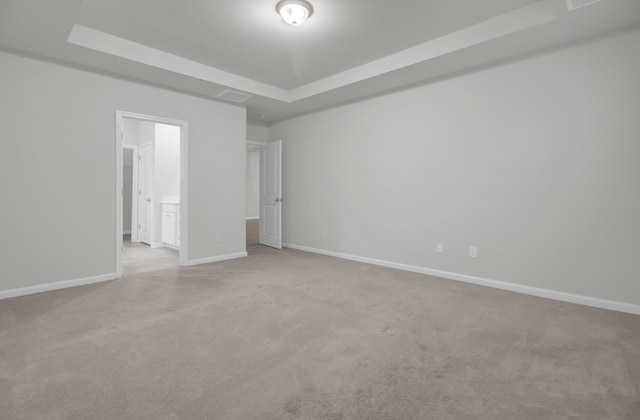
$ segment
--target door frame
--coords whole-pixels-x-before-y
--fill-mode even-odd
[[[133,157],[132,172],[132,202],[131,206],[132,210],[131,221],[131,242],[138,242],[138,231],[137,227],[138,223],[138,194],[139,186],[138,173],[139,151],[139,146],[122,144],[122,149],[132,150]]]
[[[122,262],[123,232],[123,160],[122,154],[124,130],[124,118],[171,125],[180,126],[180,207],[181,227],[180,266],[188,266],[188,190],[188,160],[188,122],[186,121],[131,112],[116,110],[115,115],[115,146],[116,151],[115,168],[116,225],[115,232],[115,249],[116,253],[115,264],[116,277],[121,278],[123,273]]]

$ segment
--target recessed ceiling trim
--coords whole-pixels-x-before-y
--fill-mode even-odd
[[[288,92],[283,89],[231,73],[160,50],[78,24],[74,24],[66,42],[101,52],[177,73],[198,79],[282,101],[288,102]]]
[[[602,0],[566,0],[568,10],[571,11],[587,6],[600,2]]]
[[[556,20],[559,16],[553,0],[542,0],[535,3],[468,27],[461,30],[353,68],[301,86],[288,90],[247,78],[216,68],[81,25],[75,24],[68,37],[67,42],[80,46],[216,84],[287,103],[298,101],[371,78],[429,60],[498,38]]]
[[[460,50],[517,32],[556,20],[558,16],[553,0],[543,0],[538,2],[468,27],[461,30],[365,64],[296,88],[292,90],[292,101],[300,100],[341,87],[439,57]]]

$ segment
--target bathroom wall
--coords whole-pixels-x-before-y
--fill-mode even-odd
[[[153,215],[152,219],[154,224],[153,228],[152,243],[159,245],[162,241],[162,201],[166,198],[171,197],[180,198],[180,127],[163,124],[155,124],[154,149],[154,167],[153,190],[152,207]]]

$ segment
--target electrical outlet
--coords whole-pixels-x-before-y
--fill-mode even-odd
[[[437,253],[442,253],[444,252],[444,248],[443,243],[437,243]]]
[[[222,237],[220,233],[216,233],[215,237],[215,241],[217,242],[221,242],[222,241]]]
[[[477,258],[477,247],[475,246],[469,246],[469,257],[472,258]]]

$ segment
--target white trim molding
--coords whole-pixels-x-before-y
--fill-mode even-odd
[[[255,217],[246,217],[245,220],[259,220],[259,216]]]
[[[332,251],[291,244],[283,243],[283,247],[308,252],[390,268],[433,276],[488,287],[524,294],[560,301],[633,314],[640,315],[640,305],[592,297],[548,289],[540,288],[479,277],[457,273],[399,263]]]
[[[116,279],[116,273],[110,273],[101,275],[76,279],[43,284],[8,290],[0,291],[0,300],[50,291],[97,283],[109,281]]]
[[[239,253],[234,253],[217,256],[198,259],[190,260],[187,261],[186,266],[193,266],[197,265],[210,263],[217,262],[234,259],[245,257],[247,257],[247,252],[237,252]]]

